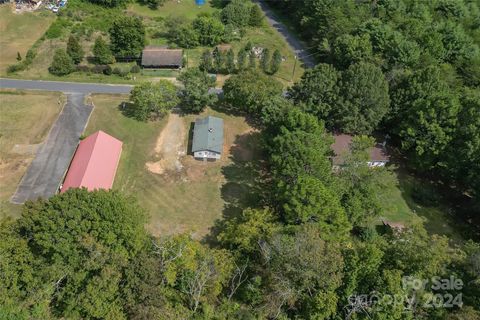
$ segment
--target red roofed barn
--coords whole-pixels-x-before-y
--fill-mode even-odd
[[[122,150],[122,142],[102,131],[98,131],[81,141],[77,149],[68,171],[63,185],[61,191],[62,193],[71,188],[79,188],[84,187],[91,191],[98,189],[111,189],[115,176]]]

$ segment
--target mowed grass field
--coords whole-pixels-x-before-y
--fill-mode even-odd
[[[13,12],[13,8],[12,4],[4,4],[0,6],[0,75],[5,75],[8,66],[17,62],[17,52],[21,53],[21,58],[25,58],[26,53],[30,47],[34,44],[36,40],[42,36],[55,18],[55,15],[46,11],[42,11],[31,13],[24,13],[18,14]]]
[[[210,110],[206,111],[204,115],[213,114],[222,117],[225,122],[225,149],[227,153],[221,161],[215,163],[195,161],[189,154],[180,158],[183,168],[180,172],[171,171],[160,174],[149,172],[145,163],[158,160],[158,156],[155,152],[158,137],[166,124],[166,118],[158,122],[139,122],[123,115],[118,106],[129,98],[125,96],[103,95],[94,95],[92,98],[95,108],[91,116],[86,132],[88,134],[101,130],[123,141],[123,150],[113,188],[137,197],[140,203],[150,214],[150,221],[147,227],[154,235],[162,235],[183,232],[189,232],[198,237],[205,235],[216,220],[222,217],[225,205],[225,185],[227,181],[224,175],[224,169],[233,163],[228,154],[230,149],[240,135],[251,130],[243,117],[232,116]],[[182,119],[185,127],[185,131],[189,132],[191,123],[196,116],[187,116]],[[189,141],[184,140],[185,152]]]
[[[20,210],[20,206],[13,205],[9,201],[28,166],[33,159],[38,144],[44,141],[53,123],[56,119],[64,104],[64,99],[63,94],[31,91],[2,90],[0,92],[0,204],[1,208],[0,213],[0,217],[7,215],[17,216]]]

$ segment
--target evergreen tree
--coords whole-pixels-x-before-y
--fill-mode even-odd
[[[256,4],[252,6],[250,10],[250,14],[249,25],[253,27],[259,27],[262,25],[264,17],[264,15],[261,9],[258,5],[256,5]]]
[[[84,56],[84,52],[80,44],[78,37],[74,36],[75,35],[70,35],[69,39],[68,39],[66,52],[72,59],[75,64],[79,64],[82,60]]]
[[[249,54],[249,68],[252,69],[256,69],[256,59],[255,55],[253,51],[250,51]]]
[[[247,56],[247,54],[245,50],[244,49],[240,49],[237,56],[237,67],[239,71],[242,71],[245,67]]]
[[[214,65],[216,73],[220,73],[224,70],[223,69],[225,62],[225,56],[223,52],[218,49],[218,47],[216,47],[213,52]]]
[[[201,58],[200,59],[199,68],[201,71],[210,72],[213,68],[213,62],[212,55],[210,51],[211,50],[206,49],[202,54]]]
[[[55,52],[51,66],[49,68],[49,72],[55,75],[59,76],[63,76],[69,74],[74,71],[74,64],[72,58],[67,54],[65,50],[61,49],[57,49]]]
[[[110,64],[115,62],[115,59],[108,45],[105,41],[101,36],[100,36],[96,38],[93,48],[93,52],[95,60],[96,63],[101,64]]]
[[[229,49],[227,52],[226,57],[226,69],[229,74],[234,72],[235,70],[235,57],[233,49]]]
[[[270,70],[271,74],[275,74],[279,70],[281,62],[282,62],[282,57],[280,51],[277,49],[276,49],[273,54],[272,60],[271,61]]]
[[[262,70],[266,73],[269,73],[270,59],[271,61],[270,50],[267,48],[265,48],[262,53],[261,60],[260,62]]]

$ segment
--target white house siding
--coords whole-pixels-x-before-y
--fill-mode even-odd
[[[200,151],[194,152],[194,157],[200,159],[220,159],[221,155],[217,153],[204,150],[205,151]]]

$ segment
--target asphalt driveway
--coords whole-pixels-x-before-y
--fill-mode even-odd
[[[72,93],[67,95],[67,102],[50,131],[47,138],[36,154],[36,156],[28,168],[19,185],[16,192],[11,199],[12,203],[21,204],[28,200],[34,200],[38,198],[48,198],[54,195],[58,189],[63,179],[78,144],[80,135],[82,134],[86,126],[93,107],[84,103],[85,97],[85,93]]]

